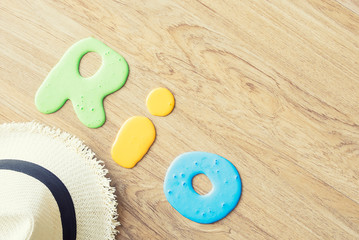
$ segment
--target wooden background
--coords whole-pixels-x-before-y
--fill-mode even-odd
[[[37,121],[60,128],[83,139],[104,162],[117,189],[119,218],[121,222],[119,239],[359,239],[359,4],[357,0],[257,1],[237,0],[215,1],[165,0],[137,1],[110,0],[96,1],[14,1],[4,0],[0,5],[0,123],[14,121]],[[89,129],[79,122],[69,101],[59,112],[49,115],[39,114],[34,105],[34,95],[48,73],[72,44],[90,35],[103,41],[125,57],[130,67],[130,74],[125,87],[105,99],[107,122],[100,129]],[[224,220],[208,225],[197,224],[183,217],[167,203],[162,189],[165,173],[172,160],[181,153],[195,150],[216,153],[230,160],[240,172],[243,183],[243,194],[238,206]],[[134,169],[123,169],[111,160],[110,149],[117,132],[124,121],[133,115],[145,115],[153,121],[157,130],[157,139],[144,159]],[[176,106],[172,114],[166,117],[154,117],[149,114],[145,105],[146,96],[154,87],[168,87],[175,94]],[[93,71],[96,61],[88,60],[82,71]],[[205,189],[209,183],[202,178],[196,184]]]

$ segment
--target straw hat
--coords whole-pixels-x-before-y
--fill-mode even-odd
[[[102,162],[96,159],[94,153],[77,138],[59,130],[47,127],[37,123],[13,123],[0,125],[0,239],[8,240],[17,239],[32,239],[36,240],[63,239],[69,240],[76,239],[82,239],[101,240],[114,239],[117,232],[116,227],[118,225],[116,208],[117,204],[114,193],[115,189],[110,186],[110,180],[105,177],[107,171],[103,167]]]

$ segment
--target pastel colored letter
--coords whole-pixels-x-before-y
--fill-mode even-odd
[[[35,102],[37,109],[41,112],[47,114],[55,112],[61,108],[69,98],[72,102],[74,109],[80,121],[89,128],[97,128],[103,125],[105,121],[105,113],[103,105],[103,99],[108,95],[120,89],[125,84],[129,71],[127,62],[124,58],[102,42],[93,38],[86,38],[76,43],[71,47],[67,51],[55,67],[50,72],[36,93]],[[88,78],[82,77],[79,72],[79,66],[81,58],[88,52],[97,52],[102,58],[102,65],[98,71],[92,76]]]
[[[156,136],[155,128],[152,122],[147,117],[141,116],[136,116],[130,118],[123,124],[118,133],[115,141],[112,147],[111,153],[113,160],[121,166],[127,168],[133,168],[142,158],[147,152],[154,141]]]

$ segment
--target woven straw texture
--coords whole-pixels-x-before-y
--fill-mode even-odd
[[[55,174],[66,186],[70,193],[74,203],[77,222],[77,239],[114,239],[117,232],[116,228],[119,224],[117,218],[115,189],[110,186],[110,179],[105,177],[107,171],[103,166],[103,162],[97,159],[94,153],[77,138],[58,129],[47,127],[37,123],[12,123],[0,125],[0,159],[16,159],[30,161],[46,168]],[[31,233],[30,239],[61,239],[62,237],[59,213],[56,203],[50,192],[40,183],[30,177],[23,174],[4,170],[0,174],[0,232],[16,233],[16,239],[28,239],[21,236]]]

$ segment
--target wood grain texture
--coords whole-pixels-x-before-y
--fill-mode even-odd
[[[61,128],[83,139],[105,163],[113,184],[117,188],[119,218],[121,222],[118,239],[359,239],[359,3],[353,0],[259,1],[150,0],[136,1],[109,0],[97,1],[49,1],[6,1],[0,5],[0,122],[36,120],[43,123]],[[105,125],[98,129],[89,129],[79,122],[69,101],[59,112],[49,115],[39,114],[34,105],[34,95],[48,73],[70,46],[77,41],[88,36],[98,38],[124,56],[130,67],[128,82],[121,90],[107,97],[104,102],[107,118]],[[203,225],[192,222],[175,211],[166,200],[162,189],[165,173],[172,160],[181,153],[194,150],[211,152],[224,156],[236,166],[243,180],[243,194],[238,206],[224,219],[214,224]],[[156,125],[157,139],[144,159],[134,169],[125,169],[118,166],[110,159],[110,147],[122,122],[134,115],[148,116]],[[175,94],[176,106],[171,115],[162,118],[151,116],[145,106],[145,97],[154,87],[168,87]]]

